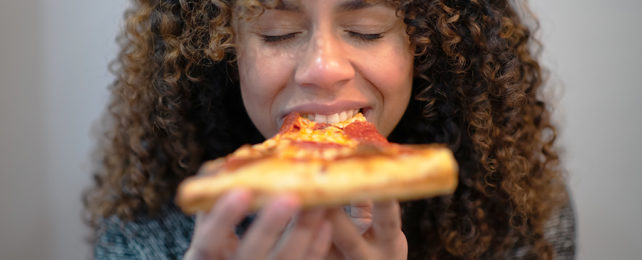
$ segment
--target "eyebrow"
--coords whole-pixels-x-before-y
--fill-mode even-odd
[[[345,2],[339,5],[337,9],[338,12],[346,12],[353,11],[369,7],[373,5],[377,4],[378,1],[367,1],[367,2],[363,0],[350,0],[352,1]]]
[[[280,0],[282,1],[277,1],[277,3],[275,7],[274,5],[274,9],[278,10],[291,11],[300,11],[299,1],[296,1],[294,4],[292,1],[284,0]]]
[[[342,3],[336,8],[338,12],[346,12],[353,11],[369,7],[377,4],[382,1],[370,0],[352,0]],[[277,1],[277,5],[273,9],[288,11],[300,11],[299,1],[294,1],[296,2],[285,0]]]

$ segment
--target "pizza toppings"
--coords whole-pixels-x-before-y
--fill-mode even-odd
[[[366,143],[382,145],[388,144],[387,139],[380,134],[376,129],[374,125],[368,122],[358,121],[360,122],[354,122],[346,126],[343,130],[346,135],[350,138],[358,141],[362,143]]]
[[[404,200],[452,193],[457,185],[457,166],[451,151],[444,146],[436,145],[409,146],[389,143],[363,115],[359,113],[343,121],[333,123],[315,122],[297,113],[291,113],[285,117],[279,133],[260,144],[243,146],[230,155],[216,160],[216,168],[209,167],[211,175],[189,178],[180,185],[177,196],[177,203],[188,213],[209,209],[219,196],[232,189],[241,187],[252,191],[255,198],[253,208],[257,209],[272,197],[282,192],[294,193],[299,196],[304,206],[327,205],[340,205],[351,201],[371,199],[393,199]]]
[[[227,170],[235,170],[260,160],[268,154],[272,154],[280,158],[295,160],[299,162],[309,160],[320,160],[327,161],[366,156],[377,153],[382,154],[382,150],[391,151],[396,149],[380,149],[372,146],[391,146],[386,139],[377,131],[375,126],[367,121],[360,112],[347,120],[333,124],[315,122],[303,117],[298,113],[291,113],[284,118],[282,127],[278,134],[262,143],[252,146],[244,146],[239,149],[223,163],[223,168]]]

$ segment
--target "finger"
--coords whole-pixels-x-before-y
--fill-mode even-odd
[[[282,241],[282,243],[277,250],[278,252],[275,259],[302,259],[307,250],[308,246],[312,240],[319,231],[323,222],[323,218],[325,215],[325,210],[318,208],[319,209],[304,210],[297,218],[294,224],[294,226]]]
[[[344,257],[340,251],[335,245],[331,245],[329,251],[327,255],[326,260],[333,260],[346,259],[346,257]]]
[[[313,260],[318,259],[325,259],[328,255],[330,248],[331,244],[332,224],[326,220],[322,222],[321,226],[318,231],[318,233],[312,242],[309,248],[305,259],[309,259]],[[305,258],[301,257],[300,260]]]
[[[247,212],[251,198],[249,191],[239,190],[235,190],[223,196],[210,212],[204,213],[199,213],[192,243],[192,251],[199,255],[212,256],[224,254],[226,252],[230,252],[235,249],[230,247],[236,247],[238,240],[234,233],[234,228],[242,219]]]
[[[366,242],[347,216],[342,210],[333,210],[330,214],[330,220],[332,224],[332,241],[337,248],[346,258],[363,259],[367,259],[366,254],[367,246]]]
[[[353,201],[350,205],[349,216],[353,218],[372,218],[372,213],[373,203],[370,199],[366,201],[357,201],[359,202]]]
[[[237,258],[240,259],[263,259],[267,257],[269,252],[276,243],[291,217],[293,217],[299,207],[300,203],[296,197],[285,195],[277,198],[270,202],[259,214],[257,219],[247,232],[239,248]]]
[[[372,230],[375,240],[383,244],[391,243],[398,238],[401,227],[400,207],[398,201],[386,201],[384,202],[379,202],[374,204],[373,211],[373,217]]]
[[[364,234],[372,225],[372,212],[373,204],[371,200],[366,200],[368,201],[351,202],[348,212],[351,220],[356,227],[360,234]]]

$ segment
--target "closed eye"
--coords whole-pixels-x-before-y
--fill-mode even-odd
[[[367,34],[359,33],[352,31],[347,31],[350,36],[359,40],[366,42],[374,41],[379,39],[383,37],[383,33]]]
[[[295,33],[291,33],[280,35],[262,35],[264,42],[270,43],[274,43],[284,41],[291,39],[295,37],[300,33],[298,32],[293,32]]]

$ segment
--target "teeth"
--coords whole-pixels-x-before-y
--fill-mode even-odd
[[[307,119],[311,121],[314,121],[314,114],[303,114],[303,116]]]
[[[315,117],[314,121],[319,122],[327,122],[327,117],[326,115],[316,114],[315,113]]]
[[[309,120],[314,121],[320,123],[328,123],[332,124],[344,121],[349,119],[356,115],[359,111],[358,109],[353,109],[355,110],[350,110],[342,111],[342,112],[329,115],[315,114],[303,114],[303,116]]]
[[[340,114],[336,113],[338,114],[333,114],[328,116],[327,119],[329,123],[333,124],[339,122],[340,122]]]

